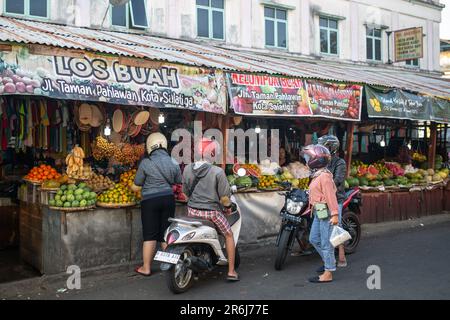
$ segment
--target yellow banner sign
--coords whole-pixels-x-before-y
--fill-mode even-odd
[[[396,31],[394,32],[395,52],[395,60],[396,62],[414,59],[418,59],[423,57],[423,30],[421,26],[417,28],[412,28]]]

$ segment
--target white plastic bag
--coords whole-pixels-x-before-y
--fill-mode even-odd
[[[332,247],[337,247],[342,244],[351,239],[351,235],[345,230],[342,228],[338,226],[334,226],[331,234],[330,241],[330,243],[334,246]]]

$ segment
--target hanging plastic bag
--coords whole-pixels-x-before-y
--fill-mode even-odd
[[[350,234],[345,230],[342,228],[338,226],[334,226],[331,234],[330,241],[330,243],[334,246],[332,247],[337,247],[342,244],[344,244],[344,243],[352,238]]]

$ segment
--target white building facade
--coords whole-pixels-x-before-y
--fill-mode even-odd
[[[392,31],[414,27],[422,27],[424,35],[423,59],[394,63],[395,66],[425,70],[432,72],[440,72],[440,48],[439,31],[443,6],[439,1],[425,0],[132,0],[124,5],[112,7],[107,0],[0,0],[0,14],[4,15],[86,27],[149,33],[153,35],[190,40],[195,39],[221,46],[287,53],[318,59],[333,60],[364,64],[388,65],[393,58],[393,35],[388,39],[388,34]]]

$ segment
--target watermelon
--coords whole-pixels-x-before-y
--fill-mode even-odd
[[[233,165],[233,170],[232,168],[233,174],[237,175],[238,174],[238,170],[241,168],[240,164],[237,163]]]
[[[363,177],[359,178],[359,185],[362,186],[368,186],[369,182],[367,178]]]
[[[238,177],[235,182],[237,186],[244,187],[251,187],[252,185],[252,179],[249,177]]]
[[[353,179],[349,179],[348,182],[349,186],[351,187],[355,187],[359,186],[359,182],[358,178],[351,178]]]
[[[368,172],[373,175],[377,175],[379,174],[379,170],[377,169],[372,165],[371,164],[368,168]]]

